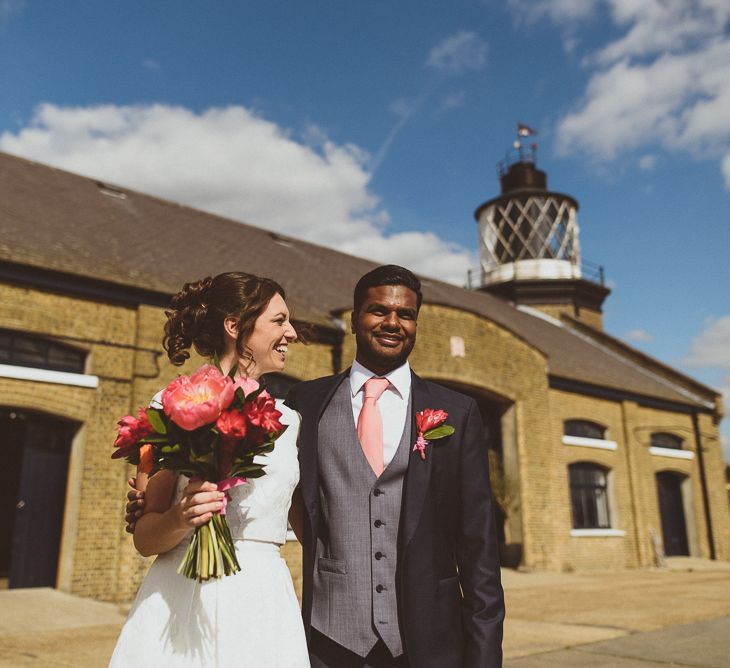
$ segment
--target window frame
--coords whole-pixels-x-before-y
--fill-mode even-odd
[[[61,373],[84,374],[86,369],[88,355],[88,351],[36,334],[4,329],[0,330],[0,364],[13,367],[21,367]]]
[[[563,420],[563,432],[562,441],[564,445],[589,447],[608,450],[616,450],[618,446],[616,442],[605,438],[607,430],[607,428],[597,422],[578,418],[574,418]],[[587,425],[595,429],[594,434],[601,433],[601,438],[587,436],[583,436],[567,433],[570,429],[570,426],[578,424]]]
[[[604,531],[613,529],[610,486],[610,469],[603,465],[588,461],[582,461],[568,464],[568,476],[571,511],[571,527],[573,531]],[[574,471],[588,471],[600,473],[603,478],[602,482],[574,481]],[[576,511],[577,507],[581,508],[581,514],[585,517],[578,517]],[[591,524],[589,515],[595,516],[595,522]],[[600,516],[605,514],[605,522],[601,522]],[[576,489],[580,493],[576,499]],[[593,506],[588,508],[586,504]]]
[[[678,459],[693,460],[695,452],[685,448],[685,439],[670,432],[652,432],[650,436],[650,444],[649,451],[651,455]],[[679,447],[668,445],[655,445],[655,443],[661,443],[661,441],[655,440],[655,437],[661,437],[665,438],[667,442],[673,442],[679,445]]]

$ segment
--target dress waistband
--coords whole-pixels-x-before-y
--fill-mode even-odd
[[[233,539],[237,550],[256,552],[266,552],[279,554],[281,545],[275,542],[240,538],[234,536]]]

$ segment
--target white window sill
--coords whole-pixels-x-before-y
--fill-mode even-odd
[[[610,450],[617,450],[617,443],[614,441],[565,435],[562,438],[562,443],[566,445],[588,447]]]
[[[652,455],[684,459],[690,460],[694,458],[694,451],[669,448],[655,447],[650,447],[650,452]]]
[[[572,537],[621,537],[625,536],[625,531],[616,529],[602,529],[598,528],[596,529],[572,529],[570,533]]]
[[[97,376],[49,370],[29,367],[0,364],[0,377],[72,386],[91,388],[97,388],[99,384],[99,379]]]

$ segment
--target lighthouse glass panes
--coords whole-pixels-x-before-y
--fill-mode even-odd
[[[517,278],[580,277],[580,257],[576,208],[574,202],[569,198],[548,193],[535,195],[503,197],[489,205],[482,213],[480,222],[482,239],[481,250],[481,260],[486,279],[497,278],[493,273],[506,265],[513,265],[509,276],[505,275],[504,279]],[[528,273],[523,276],[518,275],[520,266]]]

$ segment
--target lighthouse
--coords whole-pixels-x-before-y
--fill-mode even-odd
[[[517,138],[507,155],[498,165],[501,195],[481,204],[474,213],[479,231],[480,267],[476,275],[470,274],[469,285],[517,304],[536,308],[556,318],[566,315],[602,330],[602,305],[610,290],[604,285],[603,268],[582,261],[577,214],[579,206],[577,200],[568,195],[548,190],[546,172],[537,167],[537,143],[525,146],[526,137],[536,132],[524,124],[519,124]]]

